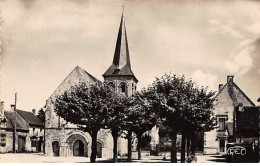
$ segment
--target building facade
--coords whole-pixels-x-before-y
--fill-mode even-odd
[[[239,87],[235,84],[234,80],[234,76],[227,76],[227,82],[225,85],[221,84],[219,86],[219,91],[215,98],[214,107],[214,115],[217,121],[217,125],[215,129],[211,131],[207,132],[204,133],[204,154],[212,154],[225,153],[226,151],[226,144],[227,144],[229,140],[229,136],[232,135],[233,131],[233,125],[235,109],[236,110],[246,106],[255,106],[254,104]]]

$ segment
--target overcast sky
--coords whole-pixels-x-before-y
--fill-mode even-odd
[[[17,108],[29,111],[34,108],[38,110],[45,105],[45,102],[48,98],[71,71],[78,65],[103,82],[102,75],[112,63],[123,3],[125,7],[124,13],[125,17],[132,69],[139,81],[138,90],[151,84],[156,76],[161,76],[165,73],[183,74],[194,80],[200,85],[209,86],[209,89],[217,90],[219,83],[226,83],[226,75],[234,75],[234,81],[248,96],[256,104],[260,94],[260,2],[254,1],[190,1],[168,1],[164,0],[158,1],[118,1],[114,0],[106,1],[66,0],[1,0],[1,37],[2,41],[1,78],[1,100],[5,101],[7,111],[14,102],[14,93],[18,93]]]

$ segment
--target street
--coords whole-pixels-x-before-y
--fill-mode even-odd
[[[0,154],[0,163],[86,163],[90,162],[90,158],[88,157],[47,157],[45,154],[41,153],[15,153],[17,154],[11,153],[7,153],[5,154]],[[197,154],[197,163],[222,163],[226,162],[224,157],[220,155],[207,155]],[[135,163],[169,163],[171,158],[167,156],[165,161],[164,159],[163,161],[163,156],[144,156],[143,155],[142,160],[137,160],[133,155],[133,158],[132,162]],[[97,163],[110,163],[113,161],[110,159],[105,159],[97,158]],[[119,157],[118,162],[127,162],[125,158],[120,158]],[[178,162],[180,162],[179,157],[180,159],[179,153],[178,155]]]

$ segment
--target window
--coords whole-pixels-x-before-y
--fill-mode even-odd
[[[5,134],[1,134],[0,137],[0,144],[3,148],[6,144],[6,135]]]
[[[126,83],[122,82],[119,86],[119,93],[122,93],[126,94],[127,92],[127,90]]]
[[[126,88],[124,83],[121,87],[122,91],[121,89],[121,92],[124,93],[126,92]]]
[[[132,84],[132,94],[136,93],[135,92],[135,86],[133,82]]]
[[[108,85],[110,87],[114,90],[115,90],[115,84],[113,82],[109,82]]]
[[[225,130],[225,118],[219,118],[219,130]]]
[[[38,141],[32,140],[31,141],[31,147],[37,147]]]
[[[225,131],[226,129],[226,124],[227,116],[218,116],[217,119],[218,119],[219,129],[221,131]]]

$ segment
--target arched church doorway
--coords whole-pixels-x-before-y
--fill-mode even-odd
[[[88,148],[89,142],[85,139],[87,139],[87,137],[83,137],[85,136],[81,133],[76,132],[74,133],[76,134],[72,133],[66,138],[65,137],[66,142],[70,148],[69,155],[72,156],[80,156],[89,157],[88,154]]]
[[[60,149],[59,142],[58,141],[54,141],[55,142],[52,142],[53,156],[60,156]]]
[[[73,149],[73,156],[84,156],[84,144],[81,140],[77,140],[74,142]]]
[[[102,144],[99,142],[97,142],[97,158],[102,158]]]

